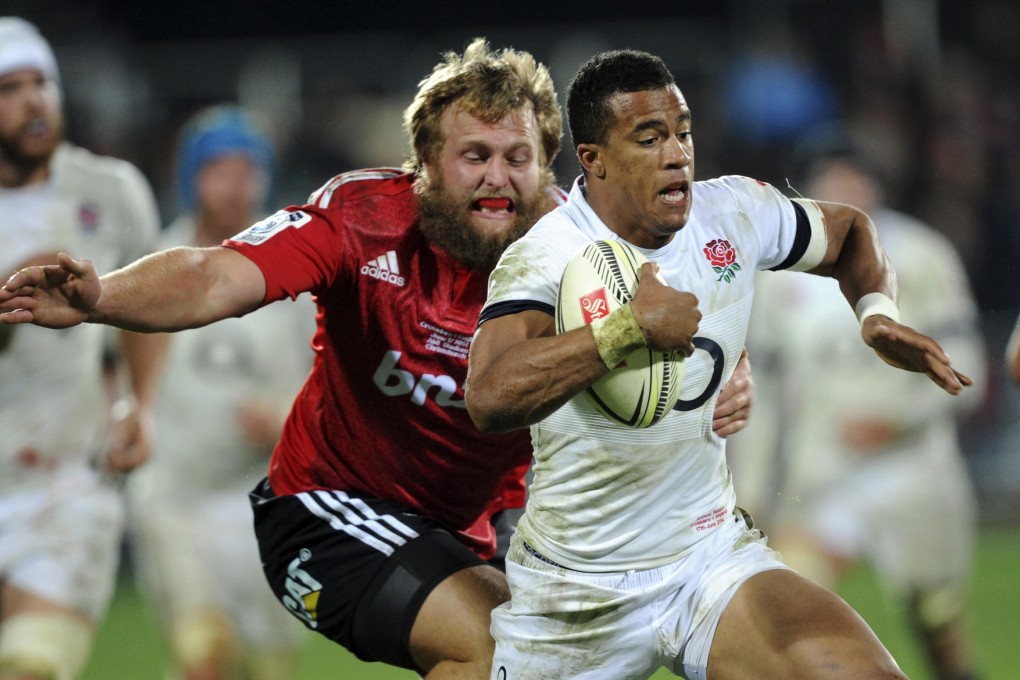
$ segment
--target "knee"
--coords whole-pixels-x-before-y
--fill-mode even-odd
[[[87,662],[94,635],[94,627],[78,616],[65,612],[32,612],[14,616],[3,622],[0,632],[0,678],[30,678],[34,680],[72,680],[80,675]]]
[[[233,625],[227,616],[216,610],[203,610],[190,612],[179,617],[170,630],[170,643],[176,663],[187,680],[210,680],[225,677],[238,656],[239,646]]]

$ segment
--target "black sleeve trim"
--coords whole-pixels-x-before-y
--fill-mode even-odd
[[[789,254],[785,260],[779,264],[769,269],[771,271],[775,271],[787,269],[791,267],[801,260],[806,252],[812,235],[811,225],[807,214],[804,208],[795,201],[789,201],[794,209],[796,216],[796,234],[793,245]]]
[[[514,300],[496,303],[483,309],[480,315],[479,322],[479,326],[486,321],[508,315],[531,310],[541,311],[553,316],[555,315],[555,309],[553,306],[543,302],[532,300]]]

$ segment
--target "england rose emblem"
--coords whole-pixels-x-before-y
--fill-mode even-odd
[[[736,261],[736,252],[732,245],[726,239],[714,239],[705,245],[703,252],[714,270],[719,276],[718,280],[730,282],[741,269],[740,265]]]

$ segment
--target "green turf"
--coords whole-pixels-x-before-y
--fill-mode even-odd
[[[979,543],[973,592],[974,631],[983,671],[983,680],[1010,680],[1020,676],[1020,597],[1020,531],[990,530],[982,534]],[[101,629],[91,661],[82,680],[165,680],[162,670],[165,653],[149,614],[143,607],[126,579]],[[869,571],[863,568],[852,575],[841,593],[869,622],[893,653],[908,676],[915,680],[926,680],[929,676],[900,617],[888,606]],[[365,664],[356,660],[344,650],[318,636],[310,634],[302,659],[297,680],[413,680],[417,675],[378,664]],[[658,680],[675,677],[665,670],[653,676]]]

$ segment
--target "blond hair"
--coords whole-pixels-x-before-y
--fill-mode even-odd
[[[493,52],[484,38],[475,38],[465,50],[463,56],[450,51],[444,55],[444,60],[433,69],[432,73],[420,82],[417,94],[404,113],[404,128],[410,138],[411,152],[403,167],[410,172],[418,172],[424,162],[436,159],[444,141],[441,126],[442,115],[455,104],[472,116],[486,123],[495,123],[524,106],[531,104],[538,126],[543,165],[549,167],[559,151],[562,132],[562,117],[551,77],[547,68],[526,52],[509,49]]]

